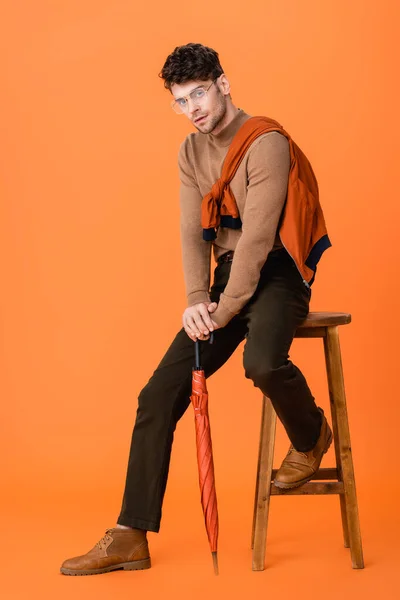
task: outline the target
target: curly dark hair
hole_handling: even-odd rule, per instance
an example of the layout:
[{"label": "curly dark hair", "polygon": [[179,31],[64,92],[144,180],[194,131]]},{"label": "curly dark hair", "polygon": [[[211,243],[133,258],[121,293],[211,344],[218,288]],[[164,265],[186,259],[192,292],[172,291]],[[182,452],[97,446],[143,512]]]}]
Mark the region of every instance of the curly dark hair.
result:
[{"label": "curly dark hair", "polygon": [[213,49],[198,43],[189,43],[185,45],[176,47],[172,53],[167,58],[159,75],[164,81],[164,87],[171,92],[171,84],[175,83],[180,84],[192,80],[198,80],[205,81],[209,79],[215,79],[220,76],[224,72],[221,66],[218,53]]}]

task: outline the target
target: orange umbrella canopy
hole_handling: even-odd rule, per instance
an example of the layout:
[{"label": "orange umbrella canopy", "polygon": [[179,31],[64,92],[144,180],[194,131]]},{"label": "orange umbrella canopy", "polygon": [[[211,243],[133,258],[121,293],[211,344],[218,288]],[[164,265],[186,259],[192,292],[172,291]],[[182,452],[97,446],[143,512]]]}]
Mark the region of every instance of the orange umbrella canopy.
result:
[{"label": "orange umbrella canopy", "polygon": [[[217,550],[218,534],[218,518],[217,501],[215,485],[214,468],[210,424],[208,410],[208,395],[204,371],[200,364],[200,341],[196,339],[196,364],[192,372],[192,390],[191,401],[194,409],[196,436],[197,458],[199,473],[199,481],[201,496],[201,501],[205,520],[206,530],[213,558],[214,568],[215,573],[218,574]],[[211,333],[210,344],[214,340]]]}]

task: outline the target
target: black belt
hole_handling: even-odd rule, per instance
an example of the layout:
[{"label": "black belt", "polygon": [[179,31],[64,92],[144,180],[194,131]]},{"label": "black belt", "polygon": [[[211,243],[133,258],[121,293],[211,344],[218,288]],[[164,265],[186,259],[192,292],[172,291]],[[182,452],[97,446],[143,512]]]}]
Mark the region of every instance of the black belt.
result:
[{"label": "black belt", "polygon": [[[235,251],[231,250],[223,254],[218,258],[217,263],[219,264],[227,262],[231,262],[233,260],[234,252]],[[269,254],[270,254],[274,256],[279,256],[284,254],[288,256],[287,252],[284,247],[280,248],[279,247],[274,250],[271,250]]]},{"label": "black belt", "polygon": [[233,260],[234,252],[235,251],[231,250],[223,254],[218,258],[217,263],[219,264],[227,262],[231,262]]}]

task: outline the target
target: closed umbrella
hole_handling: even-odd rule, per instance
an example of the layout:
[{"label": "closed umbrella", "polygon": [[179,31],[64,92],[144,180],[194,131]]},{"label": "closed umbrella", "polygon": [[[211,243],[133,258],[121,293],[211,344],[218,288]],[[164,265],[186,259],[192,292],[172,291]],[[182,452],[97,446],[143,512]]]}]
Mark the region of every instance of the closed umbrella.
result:
[{"label": "closed umbrella", "polygon": [[[205,521],[206,530],[211,549],[215,574],[218,574],[217,546],[218,536],[218,515],[214,473],[214,468],[210,426],[208,410],[208,395],[205,374],[200,362],[200,340],[196,340],[195,345],[195,365],[192,370],[192,392],[191,399],[194,409],[196,436],[197,458],[199,473],[199,481],[201,496],[201,500]],[[213,333],[211,333],[209,343],[213,343]]]}]

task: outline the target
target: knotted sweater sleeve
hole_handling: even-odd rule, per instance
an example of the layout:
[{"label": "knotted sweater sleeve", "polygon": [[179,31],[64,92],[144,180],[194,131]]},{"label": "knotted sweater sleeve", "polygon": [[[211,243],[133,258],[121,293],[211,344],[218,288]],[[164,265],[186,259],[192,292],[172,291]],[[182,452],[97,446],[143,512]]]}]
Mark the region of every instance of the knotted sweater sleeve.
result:
[{"label": "knotted sweater sleeve", "polygon": [[235,314],[239,313],[255,292],[260,276],[260,271],[266,260],[268,255],[274,244],[279,219],[286,199],[290,160],[289,143],[285,136],[277,132],[269,132],[260,136],[253,142],[248,151],[248,179],[246,199],[242,219],[242,234],[237,243],[231,266],[229,281],[220,297],[218,307],[212,314],[212,319],[221,327],[225,326]]},{"label": "knotted sweater sleeve", "polygon": [[190,148],[187,137],[180,146],[178,157],[178,163],[180,183],[180,224],[181,246],[184,276],[188,307],[201,302],[209,302],[211,244],[203,240],[202,236],[201,215],[201,208],[202,196],[195,178],[191,158]]}]

